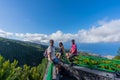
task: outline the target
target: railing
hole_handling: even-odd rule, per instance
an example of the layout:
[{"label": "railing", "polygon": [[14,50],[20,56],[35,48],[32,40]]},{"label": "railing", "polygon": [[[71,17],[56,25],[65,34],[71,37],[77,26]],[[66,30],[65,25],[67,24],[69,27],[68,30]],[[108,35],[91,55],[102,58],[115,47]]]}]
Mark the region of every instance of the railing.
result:
[{"label": "railing", "polygon": [[49,62],[48,63],[45,75],[43,80],[52,80],[52,75],[53,67],[53,63]]}]

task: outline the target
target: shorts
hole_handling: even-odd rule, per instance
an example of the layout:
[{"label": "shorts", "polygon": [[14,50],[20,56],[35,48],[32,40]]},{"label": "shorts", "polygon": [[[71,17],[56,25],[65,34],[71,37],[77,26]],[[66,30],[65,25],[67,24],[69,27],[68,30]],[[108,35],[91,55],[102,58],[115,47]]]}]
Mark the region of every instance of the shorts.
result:
[{"label": "shorts", "polygon": [[59,59],[58,58],[54,58],[53,60],[53,64],[56,65],[60,63]]}]

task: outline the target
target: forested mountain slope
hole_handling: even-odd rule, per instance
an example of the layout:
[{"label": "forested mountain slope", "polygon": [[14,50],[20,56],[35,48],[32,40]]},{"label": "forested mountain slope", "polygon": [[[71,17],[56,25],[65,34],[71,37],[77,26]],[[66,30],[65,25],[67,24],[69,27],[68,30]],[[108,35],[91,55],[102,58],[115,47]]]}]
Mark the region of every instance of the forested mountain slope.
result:
[{"label": "forested mountain slope", "polygon": [[6,61],[8,59],[11,61],[15,60],[14,59],[18,60],[19,63],[17,64],[21,66],[25,64],[29,65],[34,66],[38,65],[41,61],[42,60],[44,51],[44,50],[48,47],[40,44],[39,44],[27,42],[15,40],[9,39],[4,38],[0,37],[0,54],[5,57]]}]

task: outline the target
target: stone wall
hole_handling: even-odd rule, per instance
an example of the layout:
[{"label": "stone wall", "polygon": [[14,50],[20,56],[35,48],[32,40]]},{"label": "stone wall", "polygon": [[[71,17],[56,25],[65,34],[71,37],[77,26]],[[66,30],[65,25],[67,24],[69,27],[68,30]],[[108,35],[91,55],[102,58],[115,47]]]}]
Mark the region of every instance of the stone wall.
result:
[{"label": "stone wall", "polygon": [[72,76],[76,77],[77,79],[78,80],[120,80],[120,78],[116,78],[115,74],[113,73],[106,72],[92,69],[87,68],[83,67],[73,66],[70,67],[70,66],[66,64],[62,64],[61,66],[65,68],[70,74]]}]

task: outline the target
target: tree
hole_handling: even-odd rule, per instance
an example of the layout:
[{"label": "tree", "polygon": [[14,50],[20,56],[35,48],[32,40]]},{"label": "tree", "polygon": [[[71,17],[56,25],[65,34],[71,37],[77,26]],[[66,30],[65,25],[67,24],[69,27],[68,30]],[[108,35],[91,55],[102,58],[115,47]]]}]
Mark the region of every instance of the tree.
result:
[{"label": "tree", "polygon": [[12,63],[8,60],[4,60],[6,59],[0,55],[0,80],[43,80],[43,79],[47,65],[47,59],[43,58],[40,64],[37,66],[32,67],[25,64],[24,63],[23,67],[17,66],[18,62],[19,61],[14,60]]},{"label": "tree", "polygon": [[117,52],[117,55],[113,58],[115,59],[119,59],[120,61],[120,47]]},{"label": "tree", "polygon": [[119,57],[120,55],[120,47],[117,52],[118,54]]}]

